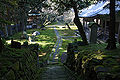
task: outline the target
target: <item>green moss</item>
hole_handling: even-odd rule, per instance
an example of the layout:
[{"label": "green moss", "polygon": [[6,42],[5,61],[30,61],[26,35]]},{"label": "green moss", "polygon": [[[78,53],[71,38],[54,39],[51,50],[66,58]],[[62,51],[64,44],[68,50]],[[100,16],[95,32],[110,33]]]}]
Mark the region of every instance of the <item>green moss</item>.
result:
[{"label": "green moss", "polygon": [[7,80],[15,80],[15,74],[11,69],[7,74],[6,76]]},{"label": "green moss", "polygon": [[[119,75],[120,67],[120,63],[119,65],[120,59],[120,52],[119,54],[120,48],[118,48],[114,50],[105,50],[106,44],[90,44],[86,46],[79,46],[78,49],[78,55],[75,54],[76,56],[77,61],[82,59],[82,67],[85,73],[85,71],[92,68],[93,67],[96,72],[98,71],[99,72],[100,69],[102,72],[98,73],[97,73],[97,76],[100,78],[107,76],[108,74],[109,73],[112,77],[113,78],[117,77]],[[80,67],[75,67],[78,68]]]},{"label": "green moss", "polygon": [[59,23],[57,22],[52,22],[52,23],[48,25],[55,25]]}]

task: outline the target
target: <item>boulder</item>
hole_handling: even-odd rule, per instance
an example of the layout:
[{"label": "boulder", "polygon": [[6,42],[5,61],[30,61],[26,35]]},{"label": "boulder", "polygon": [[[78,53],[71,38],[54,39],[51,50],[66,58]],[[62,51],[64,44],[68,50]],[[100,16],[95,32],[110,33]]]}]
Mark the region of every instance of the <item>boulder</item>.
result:
[{"label": "boulder", "polygon": [[40,32],[38,31],[36,31],[32,33],[32,36],[35,36],[40,35]]}]

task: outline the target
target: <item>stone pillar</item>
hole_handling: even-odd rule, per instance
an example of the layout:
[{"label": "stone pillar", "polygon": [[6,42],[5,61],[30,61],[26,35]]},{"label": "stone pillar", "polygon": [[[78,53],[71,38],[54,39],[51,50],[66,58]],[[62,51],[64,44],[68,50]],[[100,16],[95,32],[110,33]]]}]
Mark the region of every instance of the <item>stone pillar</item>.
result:
[{"label": "stone pillar", "polygon": [[95,23],[94,22],[91,26],[90,34],[89,39],[90,41],[89,42],[93,44],[95,44],[97,41],[97,31],[98,25]]}]

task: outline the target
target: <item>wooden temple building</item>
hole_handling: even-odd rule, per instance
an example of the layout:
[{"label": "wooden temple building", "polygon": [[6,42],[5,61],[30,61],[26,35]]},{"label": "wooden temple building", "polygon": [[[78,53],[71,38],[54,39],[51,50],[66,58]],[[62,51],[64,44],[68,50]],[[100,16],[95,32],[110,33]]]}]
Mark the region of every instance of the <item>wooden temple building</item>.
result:
[{"label": "wooden temple building", "polygon": [[[109,12],[110,13],[109,7],[110,1],[108,0],[103,0],[105,1],[100,1],[95,4],[93,4],[90,6],[81,10],[80,10],[79,14],[78,14],[81,19],[81,21],[84,27],[88,27],[88,25],[90,22],[94,22],[99,24],[104,31],[106,35],[106,31],[107,32],[110,20]],[[115,26],[116,34],[116,38],[119,39],[120,39],[120,1],[116,1],[116,10],[115,8],[116,12],[116,28]]]}]

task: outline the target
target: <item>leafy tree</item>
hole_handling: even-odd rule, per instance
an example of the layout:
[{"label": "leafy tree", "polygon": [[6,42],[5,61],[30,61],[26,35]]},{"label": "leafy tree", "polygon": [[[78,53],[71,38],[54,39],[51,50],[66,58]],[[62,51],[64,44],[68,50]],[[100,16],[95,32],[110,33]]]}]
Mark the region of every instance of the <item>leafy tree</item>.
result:
[{"label": "leafy tree", "polygon": [[7,15],[10,15],[11,13],[9,12],[12,12],[13,8],[16,6],[15,1],[3,0],[1,1],[0,2],[0,6],[1,4],[0,9],[0,23],[10,24],[12,21],[9,20],[12,16],[11,17]]},{"label": "leafy tree", "polygon": [[72,23],[74,18],[74,15],[72,10],[69,10],[63,13],[64,21],[66,23]]},{"label": "leafy tree", "polygon": [[16,24],[20,24],[21,22],[21,30],[24,30],[25,28],[25,26],[27,22],[28,15],[27,15],[31,9],[33,12],[34,10],[39,11],[41,11],[42,7],[46,6],[45,5],[45,1],[47,0],[3,0],[1,1],[0,2],[0,6],[1,4],[0,9],[0,23],[5,24],[9,24],[13,23]]},{"label": "leafy tree", "polygon": [[[32,0],[1,0],[0,3],[0,27],[5,27],[7,25],[16,24],[21,22],[22,24],[21,30],[22,28],[24,30],[25,23],[23,23],[27,21],[27,17],[29,17],[27,15],[29,11],[29,10],[39,8],[39,9],[41,8],[35,5],[37,4],[41,5],[42,2],[46,0],[34,0],[36,1]],[[2,39],[0,34],[0,44],[1,45],[2,45]],[[0,50],[1,48],[1,46],[0,46]],[[40,2],[37,2],[38,1]]]},{"label": "leafy tree", "polygon": [[50,8],[49,5],[47,6],[42,8],[39,19],[40,22],[38,22],[42,25],[46,25],[54,21],[55,21],[56,18],[58,14],[56,11],[51,10],[51,6]]},{"label": "leafy tree", "polygon": [[61,14],[66,11],[72,9],[74,10],[75,18],[74,17],[74,22],[78,29],[82,38],[83,42],[86,44],[88,44],[87,39],[85,33],[83,29],[83,27],[79,19],[78,13],[78,9],[81,9],[89,5],[90,2],[87,0],[50,0],[52,1],[54,5],[57,5],[53,7],[55,8],[53,9],[55,9]]},{"label": "leafy tree", "polygon": [[[16,0],[1,0],[0,3],[0,30],[1,30],[3,26],[13,23],[13,15],[14,17],[13,12],[16,5]],[[0,34],[0,52],[1,52],[4,44],[2,43],[2,39]]]},{"label": "leafy tree", "polygon": [[110,20],[109,31],[109,35],[108,44],[106,48],[106,49],[113,50],[111,49],[116,49],[116,45],[115,32],[115,1],[117,0],[110,0]]}]

